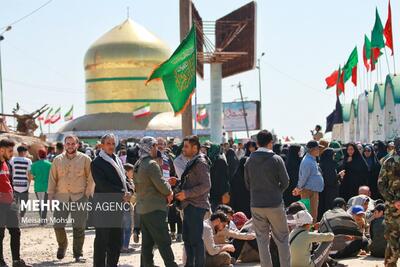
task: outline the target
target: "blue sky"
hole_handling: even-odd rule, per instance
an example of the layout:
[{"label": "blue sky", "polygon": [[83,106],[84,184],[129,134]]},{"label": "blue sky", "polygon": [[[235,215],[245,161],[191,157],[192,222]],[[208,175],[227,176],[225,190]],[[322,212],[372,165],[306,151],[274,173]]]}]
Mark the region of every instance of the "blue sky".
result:
[{"label": "blue sky", "polygon": [[[325,117],[334,109],[335,99],[335,90],[325,91],[324,78],[346,60],[355,45],[359,48],[359,68],[363,69],[361,56],[364,32],[370,35],[374,22],[375,9],[377,5],[384,25],[387,15],[387,0],[292,1],[284,0],[279,1],[259,0],[257,4],[257,54],[266,53],[261,62],[263,93],[263,120],[264,128],[273,129],[281,136],[285,135],[293,136],[299,141],[306,141],[309,137],[309,130],[317,123],[325,126]],[[83,115],[85,111],[83,57],[89,46],[104,33],[126,19],[126,6],[130,7],[131,18],[153,32],[173,49],[179,44],[179,0],[55,0],[47,6],[30,17],[13,26],[12,31],[6,33],[1,45],[3,74],[3,83],[5,95],[5,111],[10,112],[16,101],[26,110],[30,111],[46,103],[56,107],[61,106],[66,112],[71,105],[75,105],[75,116]],[[231,86],[242,82],[244,96],[251,100],[258,100],[258,72],[254,70],[223,80],[223,101],[231,101],[239,98],[239,91]],[[46,0],[1,0],[0,5],[0,27],[6,26],[46,2]],[[243,0],[193,0],[204,20],[214,20],[248,2]],[[199,104],[209,102],[209,69],[205,68],[205,80],[199,80],[197,89]],[[392,1],[392,9],[395,50],[398,46],[400,35],[400,4],[396,1]],[[350,100],[361,88],[356,89],[348,82],[346,101]],[[382,56],[382,73],[387,74],[386,60]],[[54,131],[60,127],[60,123],[52,126]],[[391,71],[393,59],[389,58]],[[375,72],[372,81],[377,81]],[[395,61],[400,62],[398,55]]]}]

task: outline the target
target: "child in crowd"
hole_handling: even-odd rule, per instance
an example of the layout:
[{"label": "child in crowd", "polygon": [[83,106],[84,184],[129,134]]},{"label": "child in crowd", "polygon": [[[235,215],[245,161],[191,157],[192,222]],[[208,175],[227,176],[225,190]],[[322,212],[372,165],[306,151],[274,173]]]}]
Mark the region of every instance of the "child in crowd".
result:
[{"label": "child in crowd", "polygon": [[385,209],[385,205],[383,204],[378,204],[373,211],[373,216],[374,218],[371,223],[370,228],[371,245],[370,246],[371,256],[380,258],[384,258],[385,254],[385,250],[387,246],[387,242],[384,236],[385,228],[384,215]]},{"label": "child in crowd", "polygon": [[[132,231],[132,213],[133,209],[131,208],[128,210],[124,210],[122,224],[123,231],[122,232],[122,244],[121,253],[131,253],[135,250],[133,248],[129,248],[129,244]],[[125,170],[126,176],[126,182],[128,190],[133,194],[134,192],[133,178],[134,174],[134,166],[131,164],[127,163],[123,165]],[[131,204],[134,204],[134,197],[132,197],[131,202]]]}]

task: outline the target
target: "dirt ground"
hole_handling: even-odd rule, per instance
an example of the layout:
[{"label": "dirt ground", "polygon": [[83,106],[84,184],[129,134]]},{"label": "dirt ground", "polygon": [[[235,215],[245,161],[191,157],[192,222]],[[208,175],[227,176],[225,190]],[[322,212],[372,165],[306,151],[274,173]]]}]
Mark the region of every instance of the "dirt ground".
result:
[{"label": "dirt ground", "polygon": [[[21,240],[21,256],[26,262],[34,265],[35,266],[63,266],[88,267],[93,265],[92,261],[93,253],[93,243],[95,235],[94,230],[88,230],[86,233],[86,237],[83,252],[84,250],[84,256],[87,260],[85,264],[78,264],[74,263],[72,253],[72,231],[67,229],[69,240],[69,245],[66,257],[62,260],[57,260],[56,255],[57,245],[54,232],[52,228],[45,228],[34,227],[30,228],[25,228],[21,229],[22,233]],[[362,257],[355,259],[344,260],[340,262],[352,267],[368,267],[383,266],[383,260],[370,257]],[[124,267],[138,267],[140,263],[140,245],[133,244],[132,247],[137,250],[131,254],[122,254],[120,258],[120,262],[119,266]],[[182,243],[173,243],[173,250],[178,264],[182,264],[182,253],[183,249]],[[8,264],[11,264],[11,255],[9,247],[9,236],[7,232],[4,242],[4,247],[5,257]],[[155,251],[155,264],[159,266],[164,266],[158,251]],[[251,264],[238,264],[235,266],[261,266],[255,262]]]}]

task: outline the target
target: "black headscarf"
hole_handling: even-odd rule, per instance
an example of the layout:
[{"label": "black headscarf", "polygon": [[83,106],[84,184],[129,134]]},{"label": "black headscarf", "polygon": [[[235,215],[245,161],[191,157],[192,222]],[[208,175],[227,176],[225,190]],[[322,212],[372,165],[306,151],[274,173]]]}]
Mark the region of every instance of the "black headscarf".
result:
[{"label": "black headscarf", "polygon": [[289,185],[284,194],[283,198],[284,198],[285,205],[287,208],[290,204],[299,200],[299,198],[292,195],[292,194],[293,189],[297,186],[298,181],[299,171],[301,160],[299,156],[300,149],[301,149],[300,145],[291,145],[288,150],[287,159],[285,164],[290,179],[289,181]]},{"label": "black headscarf", "polygon": [[[348,143],[343,162],[341,169],[344,169],[346,173],[342,181],[340,188],[340,196],[344,198],[347,202],[351,197],[358,195],[358,188],[363,185],[367,185],[368,170],[368,166],[366,162],[360,153],[357,147],[354,143]],[[347,150],[351,145],[354,149],[354,153],[350,162],[348,162],[349,156]]]},{"label": "black headscarf", "polygon": [[376,147],[377,145],[377,150],[375,154],[376,154],[377,159],[379,160],[386,156],[387,154],[387,149],[385,143],[381,141],[377,141],[375,144]]},{"label": "black headscarf", "polygon": [[364,152],[363,156],[368,166],[368,172],[369,174],[367,178],[367,183],[370,188],[371,193],[371,197],[374,199],[381,199],[382,197],[378,190],[377,183],[381,167],[381,166],[378,160],[372,147],[373,146],[367,145],[364,150],[364,151],[367,149],[371,150],[371,153],[369,157],[365,157],[365,153]]}]

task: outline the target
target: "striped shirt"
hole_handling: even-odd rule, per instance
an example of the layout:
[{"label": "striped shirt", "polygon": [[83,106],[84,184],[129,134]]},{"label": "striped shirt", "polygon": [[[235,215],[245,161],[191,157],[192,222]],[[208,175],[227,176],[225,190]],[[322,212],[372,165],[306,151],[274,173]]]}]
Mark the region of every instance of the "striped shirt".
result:
[{"label": "striped shirt", "polygon": [[29,182],[28,177],[29,171],[30,173],[32,163],[30,159],[25,157],[13,157],[10,162],[11,167],[12,165],[13,179],[13,187],[15,192],[19,192],[20,193],[28,191],[29,187]]}]

